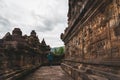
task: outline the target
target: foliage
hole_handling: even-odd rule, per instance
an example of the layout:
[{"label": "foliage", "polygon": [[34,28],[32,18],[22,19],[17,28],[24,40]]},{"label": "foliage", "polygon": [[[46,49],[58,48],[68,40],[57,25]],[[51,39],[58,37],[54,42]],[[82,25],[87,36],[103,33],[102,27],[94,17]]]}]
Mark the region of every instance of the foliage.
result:
[{"label": "foliage", "polygon": [[58,51],[58,54],[62,55],[63,53],[64,55],[64,48],[62,47],[60,47]]},{"label": "foliage", "polygon": [[52,51],[55,55],[63,55],[64,53],[64,47],[55,47],[57,48],[52,48],[51,52]]},{"label": "foliage", "polygon": [[55,48],[54,50],[54,54],[58,54],[58,50]]}]

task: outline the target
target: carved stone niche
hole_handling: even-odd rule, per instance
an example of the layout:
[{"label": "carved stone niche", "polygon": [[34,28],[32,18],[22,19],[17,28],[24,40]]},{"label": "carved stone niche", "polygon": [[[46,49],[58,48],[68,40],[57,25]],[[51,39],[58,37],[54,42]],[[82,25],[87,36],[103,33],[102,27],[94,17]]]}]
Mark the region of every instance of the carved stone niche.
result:
[{"label": "carved stone niche", "polygon": [[114,28],[114,32],[115,36],[120,36],[120,25]]},{"label": "carved stone niche", "polygon": [[116,0],[117,5],[120,6],[120,0]]},{"label": "carved stone niche", "polygon": [[114,53],[118,53],[119,52],[119,48],[117,47],[112,47],[111,52]]}]

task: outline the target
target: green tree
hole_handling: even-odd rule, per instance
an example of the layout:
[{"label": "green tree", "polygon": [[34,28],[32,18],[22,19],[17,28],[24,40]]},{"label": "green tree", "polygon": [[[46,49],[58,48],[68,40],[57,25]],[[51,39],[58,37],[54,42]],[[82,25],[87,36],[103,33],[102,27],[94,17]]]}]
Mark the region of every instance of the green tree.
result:
[{"label": "green tree", "polygon": [[56,48],[54,50],[54,54],[58,54],[58,52]]},{"label": "green tree", "polygon": [[58,51],[59,56],[60,55],[64,54],[64,48],[62,47],[60,47]]}]

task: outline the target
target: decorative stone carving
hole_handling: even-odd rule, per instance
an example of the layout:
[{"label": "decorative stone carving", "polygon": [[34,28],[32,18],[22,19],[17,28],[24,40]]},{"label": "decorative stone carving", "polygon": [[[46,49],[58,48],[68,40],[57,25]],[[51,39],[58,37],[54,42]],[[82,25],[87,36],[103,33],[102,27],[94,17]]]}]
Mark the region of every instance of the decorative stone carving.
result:
[{"label": "decorative stone carving", "polygon": [[[4,72],[8,70],[9,71],[10,69],[13,70],[23,69],[30,68],[37,66],[47,61],[47,60],[46,56],[43,55],[47,55],[50,51],[50,46],[45,43],[45,42],[44,40],[41,44],[39,41],[38,37],[36,36],[36,32],[34,30],[32,31],[30,36],[24,35],[26,36],[22,36],[22,32],[19,28],[15,28],[12,32],[12,36],[9,32],[1,39],[0,40],[0,70],[2,69]],[[43,47],[44,49],[44,50],[42,49]],[[44,61],[43,59],[44,57]]]},{"label": "decorative stone carving", "polygon": [[12,32],[12,35],[15,35],[22,36],[22,32],[19,28],[15,28]]},{"label": "decorative stone carving", "polygon": [[120,36],[120,24],[117,28],[116,26],[114,30],[115,36]]},{"label": "decorative stone carving", "polygon": [[[106,78],[112,80],[120,80],[120,77],[117,77],[117,75],[120,75],[120,71],[118,67],[120,66],[120,21],[120,0],[69,0],[68,22],[69,23],[67,28],[64,33],[65,34],[61,34],[61,39],[64,41],[66,50],[65,55],[65,59],[68,59],[64,61],[63,60],[62,68],[70,75],[76,80],[80,80],[78,79],[85,80],[100,79],[104,80]],[[114,77],[111,75],[109,74],[113,74],[115,76]],[[89,74],[86,72],[90,72]],[[79,75],[77,74],[78,72],[79,74]],[[104,79],[102,78],[105,77]],[[74,14],[75,12],[75,16]],[[100,77],[101,75],[101,79]]]}]

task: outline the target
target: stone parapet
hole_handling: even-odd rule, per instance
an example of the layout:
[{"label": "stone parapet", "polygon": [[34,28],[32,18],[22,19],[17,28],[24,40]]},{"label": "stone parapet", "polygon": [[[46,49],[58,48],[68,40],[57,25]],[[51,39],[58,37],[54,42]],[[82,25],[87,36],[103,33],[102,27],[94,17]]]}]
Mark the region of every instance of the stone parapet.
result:
[{"label": "stone parapet", "polygon": [[115,67],[114,65],[114,67],[101,65],[102,66],[98,65],[100,66],[96,65],[92,65],[88,64],[80,63],[71,62],[71,63],[66,62],[61,64],[62,69],[66,72],[75,80],[120,80],[120,71],[118,66]]},{"label": "stone parapet", "polygon": [[24,68],[17,70],[10,71],[2,73],[0,73],[0,80],[15,80],[19,79],[24,76],[27,75],[41,66],[42,65],[35,65],[37,66],[33,66],[28,68]]}]

